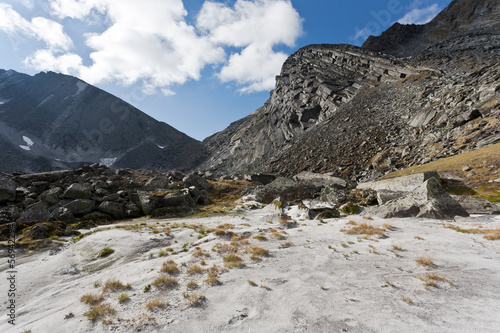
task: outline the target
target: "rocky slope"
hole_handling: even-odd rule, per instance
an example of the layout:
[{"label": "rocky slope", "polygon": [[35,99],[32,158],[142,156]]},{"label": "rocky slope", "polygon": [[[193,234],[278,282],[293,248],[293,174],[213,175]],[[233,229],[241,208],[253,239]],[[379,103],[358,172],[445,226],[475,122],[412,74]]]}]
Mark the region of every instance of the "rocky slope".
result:
[{"label": "rocky slope", "polygon": [[0,141],[2,148],[0,155],[0,171],[10,172],[17,170],[32,172],[43,171],[79,166],[84,162],[98,162],[117,167],[146,168],[155,169],[184,168],[188,169],[200,162],[205,156],[205,149],[199,142],[178,131],[165,123],[157,121],[125,102],[74,77],[48,72],[31,76],[11,71],[0,70]]},{"label": "rocky slope", "polygon": [[[403,28],[396,24],[379,38],[370,38],[362,48],[345,45],[310,45],[299,50],[286,61],[266,104],[247,117],[230,125],[227,129],[208,138],[204,142],[212,155],[201,168],[234,173],[269,171],[290,176],[304,170],[329,172],[359,180],[373,178],[391,170],[409,166],[499,142],[500,100],[499,92],[500,66],[499,62],[500,38],[498,26],[499,2],[455,0],[428,25]],[[410,53],[404,54],[388,46],[387,39],[394,40]],[[458,24],[453,33],[443,34],[439,31]],[[395,34],[404,30],[412,30],[395,38]],[[385,54],[379,53],[385,45]],[[414,57],[400,58],[409,54]],[[469,9],[464,13],[463,5]]]}]

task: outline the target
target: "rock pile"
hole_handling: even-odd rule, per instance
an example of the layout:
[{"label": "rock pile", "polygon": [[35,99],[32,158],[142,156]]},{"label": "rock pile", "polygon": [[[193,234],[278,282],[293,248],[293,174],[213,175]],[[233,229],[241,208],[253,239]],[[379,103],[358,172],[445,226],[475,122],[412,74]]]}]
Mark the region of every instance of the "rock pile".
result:
[{"label": "rock pile", "polygon": [[178,171],[167,172],[121,169],[111,169],[103,165],[94,164],[84,166],[79,169],[33,174],[0,175],[0,223],[4,228],[0,229],[2,239],[6,237],[5,229],[7,223],[18,222],[18,230],[28,229],[30,238],[44,238],[55,229],[62,230],[59,235],[71,235],[66,230],[67,225],[79,222],[77,227],[89,226],[108,221],[151,215],[155,217],[170,217],[188,214],[198,205],[205,205],[210,202],[206,195],[211,186],[206,179],[195,173],[185,174]]}]

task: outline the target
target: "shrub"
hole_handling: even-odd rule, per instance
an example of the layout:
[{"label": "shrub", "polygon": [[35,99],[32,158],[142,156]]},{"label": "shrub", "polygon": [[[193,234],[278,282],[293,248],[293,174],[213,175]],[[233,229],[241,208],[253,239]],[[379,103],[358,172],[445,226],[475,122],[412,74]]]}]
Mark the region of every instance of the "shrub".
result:
[{"label": "shrub", "polygon": [[359,206],[350,202],[348,202],[341,207],[341,212],[347,215],[349,215],[358,214],[360,211]]},{"label": "shrub", "polygon": [[419,265],[423,266],[427,268],[431,268],[436,267],[436,266],[432,259],[427,257],[423,257],[416,259],[417,266],[418,265]]},{"label": "shrub", "polygon": [[196,281],[189,281],[186,286],[188,290],[193,290],[198,288],[198,285]]},{"label": "shrub", "polygon": [[225,263],[226,267],[230,268],[237,267],[241,267],[245,266],[245,263],[243,262],[241,257],[235,254],[230,254],[223,258],[223,260]]},{"label": "shrub", "polygon": [[158,299],[156,299],[151,301],[146,304],[146,308],[150,311],[152,311],[156,308],[161,308],[166,306],[170,304],[168,303],[163,302],[165,301]]},{"label": "shrub", "polygon": [[201,266],[197,265],[193,265],[187,270],[187,274],[189,275],[202,274],[204,273],[204,269]]},{"label": "shrub", "polygon": [[203,302],[206,301],[206,297],[204,295],[196,293],[191,293],[185,292],[183,295],[186,300],[187,304],[192,307],[196,307],[202,305]]}]

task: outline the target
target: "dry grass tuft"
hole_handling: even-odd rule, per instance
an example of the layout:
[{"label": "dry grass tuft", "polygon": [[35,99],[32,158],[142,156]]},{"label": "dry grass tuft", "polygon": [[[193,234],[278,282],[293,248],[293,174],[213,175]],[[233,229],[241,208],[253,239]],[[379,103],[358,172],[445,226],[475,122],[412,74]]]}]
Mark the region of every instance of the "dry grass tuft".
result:
[{"label": "dry grass tuft", "polygon": [[154,299],[146,304],[146,308],[150,311],[152,311],[156,308],[162,308],[169,305],[168,301],[166,304],[163,300],[159,299]]},{"label": "dry grass tuft", "polygon": [[85,316],[91,321],[95,321],[100,318],[103,317],[110,315],[114,315],[117,311],[108,303],[103,303],[101,304],[95,305],[91,307],[89,311],[85,312],[84,315]]},{"label": "dry grass tuft", "polygon": [[152,284],[152,285],[158,288],[162,288],[173,289],[178,288],[179,284],[177,279],[169,276],[159,276]]},{"label": "dry grass tuft", "polygon": [[162,267],[160,271],[163,273],[167,273],[171,275],[175,275],[179,273],[180,271],[177,264],[172,260],[168,260],[162,264]]},{"label": "dry grass tuft", "polygon": [[371,236],[372,235],[385,236],[384,231],[386,230],[378,227],[375,227],[366,223],[362,223],[356,226],[355,226],[350,229],[341,229],[342,232],[349,234],[362,234]]},{"label": "dry grass tuft", "polygon": [[244,267],[245,265],[241,257],[235,254],[230,254],[222,258],[224,262],[226,267],[229,268],[240,267]]},{"label": "dry grass tuft", "polygon": [[187,273],[188,275],[203,274],[205,270],[200,266],[195,264],[196,265],[191,266],[187,271]]},{"label": "dry grass tuft", "polygon": [[448,279],[435,273],[428,273],[424,275],[417,276],[417,278],[423,281],[426,288],[431,287],[438,288],[437,280],[438,281],[439,281],[447,283],[452,286],[454,284]]},{"label": "dry grass tuft", "polygon": [[479,228],[472,229],[464,229],[457,226],[449,225],[445,227],[456,231],[461,233],[474,234],[483,234],[485,239],[490,240],[500,240],[500,229],[477,229]]},{"label": "dry grass tuft", "polygon": [[104,298],[104,296],[102,293],[96,294],[90,294],[90,293],[82,296],[80,299],[81,302],[86,304],[93,305],[100,303]]},{"label": "dry grass tuft", "polygon": [[206,297],[204,295],[196,293],[191,293],[185,292],[183,295],[186,300],[187,304],[192,307],[196,307],[201,305],[206,301]]},{"label": "dry grass tuft", "polygon": [[282,242],[280,243],[279,248],[288,248],[293,246],[293,242],[289,240],[288,241]]},{"label": "dry grass tuft", "polygon": [[197,282],[192,280],[187,283],[186,288],[189,290],[194,290],[198,288],[199,286]]},{"label": "dry grass tuft", "polygon": [[110,291],[114,292],[115,291],[119,291],[132,289],[131,285],[129,284],[124,284],[120,281],[116,279],[110,279],[106,281],[103,287],[103,292]]},{"label": "dry grass tuft", "polygon": [[258,284],[251,280],[248,280],[248,284],[251,286],[256,287],[258,286]]},{"label": "dry grass tuft", "polygon": [[426,257],[422,257],[417,259],[416,260],[417,265],[419,265],[423,266],[427,268],[433,268],[437,266],[433,261],[431,258]]},{"label": "dry grass tuft", "polygon": [[130,296],[126,293],[122,293],[118,298],[119,303],[124,303],[130,300]]}]

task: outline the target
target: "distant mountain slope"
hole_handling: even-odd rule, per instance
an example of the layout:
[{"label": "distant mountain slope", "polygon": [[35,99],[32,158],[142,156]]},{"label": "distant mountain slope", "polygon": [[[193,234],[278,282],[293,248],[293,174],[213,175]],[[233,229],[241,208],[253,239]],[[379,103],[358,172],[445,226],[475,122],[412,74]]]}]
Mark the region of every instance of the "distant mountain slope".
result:
[{"label": "distant mountain slope", "polygon": [[120,99],[74,77],[50,72],[31,76],[13,71],[0,70],[0,140],[5,148],[0,153],[0,171],[22,170],[27,171],[40,171],[70,167],[86,162],[100,162],[119,167],[151,168],[156,169],[179,168],[191,169],[202,161],[206,153],[203,145],[165,123],[159,122]]},{"label": "distant mountain slope", "polygon": [[[347,45],[310,45],[299,50],[288,58],[276,80],[276,87],[265,105],[248,116],[232,124],[226,129],[204,140],[212,156],[200,167],[224,173],[274,172],[284,175],[292,175],[302,171],[331,172],[356,179],[372,178],[390,171],[500,142],[500,58],[499,1],[479,0],[455,0],[437,17],[426,26],[407,26],[395,25],[379,37],[375,38],[361,48]],[[412,58],[400,58],[399,45],[410,54]],[[454,30],[444,34],[451,26]]]}]

